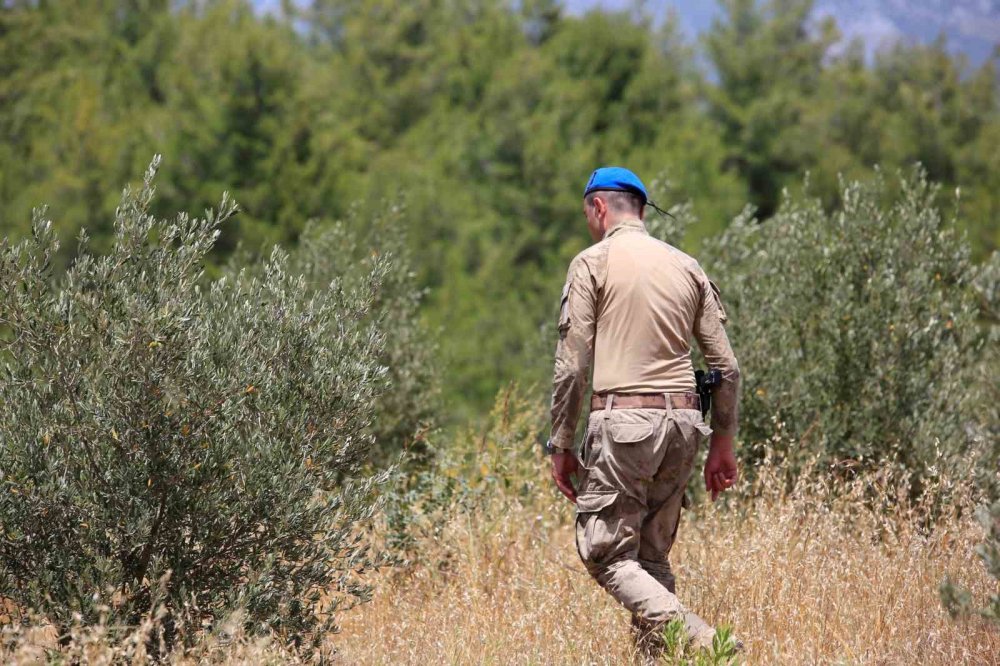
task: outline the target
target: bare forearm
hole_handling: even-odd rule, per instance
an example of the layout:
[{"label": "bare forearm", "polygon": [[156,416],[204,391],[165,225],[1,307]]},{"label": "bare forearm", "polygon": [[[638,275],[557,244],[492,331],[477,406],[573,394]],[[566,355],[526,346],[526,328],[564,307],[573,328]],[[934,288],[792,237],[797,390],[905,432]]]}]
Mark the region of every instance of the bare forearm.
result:
[{"label": "bare forearm", "polygon": [[714,286],[709,282],[703,297],[703,305],[695,324],[694,331],[695,337],[709,367],[717,369],[721,372],[721,383],[714,389],[712,397],[712,429],[720,434],[735,435],[738,427],[740,378],[740,369],[724,327],[726,316]]},{"label": "bare forearm", "polygon": [[721,435],[726,435],[731,440],[738,428],[739,410],[740,373],[734,359],[731,355],[728,359],[718,359],[723,362],[731,363],[730,368],[722,367],[722,381],[714,390],[712,395],[711,424],[713,431]]}]

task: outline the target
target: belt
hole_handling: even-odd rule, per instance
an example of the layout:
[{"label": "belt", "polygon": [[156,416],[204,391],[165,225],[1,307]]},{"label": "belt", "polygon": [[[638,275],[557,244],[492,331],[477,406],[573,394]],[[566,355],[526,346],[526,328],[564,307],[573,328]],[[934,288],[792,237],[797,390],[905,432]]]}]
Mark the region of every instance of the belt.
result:
[{"label": "belt", "polygon": [[[612,409],[637,408],[666,409],[666,403],[664,394],[613,394]],[[700,399],[696,393],[681,393],[677,394],[670,394],[671,407],[675,409],[685,409],[700,410]],[[608,394],[593,394],[591,401],[591,411],[605,408]]]}]

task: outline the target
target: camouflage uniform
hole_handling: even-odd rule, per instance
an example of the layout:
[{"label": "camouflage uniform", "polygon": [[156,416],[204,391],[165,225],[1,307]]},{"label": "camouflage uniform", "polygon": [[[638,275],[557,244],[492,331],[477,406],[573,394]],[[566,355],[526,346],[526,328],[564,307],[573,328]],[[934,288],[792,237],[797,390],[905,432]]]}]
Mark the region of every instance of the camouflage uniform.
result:
[{"label": "camouflage uniform", "polygon": [[[734,433],[737,425],[739,370],[723,326],[726,316],[717,290],[694,259],[675,248],[650,237],[637,217],[611,228],[602,241],[581,252],[571,264],[561,299],[552,404],[552,446],[571,450],[592,363],[594,395],[610,396],[605,407],[591,412],[579,457],[582,469],[577,502],[576,540],[579,554],[591,575],[633,614],[634,626],[649,629],[677,617],[685,618],[690,637],[699,645],[710,641],[714,631],[678,602],[668,554],[676,536],[684,492],[700,442],[711,432],[697,409],[672,407],[670,397],[694,393],[695,387],[689,340],[695,337],[710,367],[721,369],[723,381],[713,394],[712,427],[719,432]],[[614,398],[637,394],[665,395],[666,408],[614,408]]]}]

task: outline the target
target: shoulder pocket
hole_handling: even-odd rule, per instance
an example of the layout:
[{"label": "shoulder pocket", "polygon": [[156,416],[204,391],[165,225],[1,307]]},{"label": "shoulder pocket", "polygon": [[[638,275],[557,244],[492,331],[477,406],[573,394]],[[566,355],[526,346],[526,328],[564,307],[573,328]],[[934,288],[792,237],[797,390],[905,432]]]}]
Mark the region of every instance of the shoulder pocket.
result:
[{"label": "shoulder pocket", "polygon": [[570,326],[570,321],[568,303],[571,283],[567,282],[564,286],[561,295],[558,322],[557,324],[560,337],[564,338]]},{"label": "shoulder pocket", "polygon": [[727,322],[728,318],[723,305],[721,296],[721,292],[718,286],[713,281],[709,280],[710,288],[711,286],[712,295],[718,307],[719,319],[724,324]]}]

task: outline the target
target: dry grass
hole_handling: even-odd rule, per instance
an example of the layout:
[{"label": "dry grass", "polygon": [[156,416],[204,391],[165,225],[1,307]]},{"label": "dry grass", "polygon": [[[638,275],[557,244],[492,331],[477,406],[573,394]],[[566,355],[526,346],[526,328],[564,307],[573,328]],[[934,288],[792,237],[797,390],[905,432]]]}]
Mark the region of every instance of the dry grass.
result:
[{"label": "dry grass", "polygon": [[[143,624],[121,639],[112,638],[106,626],[78,627],[72,630],[67,640],[61,646],[57,641],[56,631],[49,625],[40,624],[22,628],[4,627],[3,640],[0,644],[0,664],[15,666],[56,663],[102,666],[114,664],[131,664],[136,666],[160,663],[148,648],[155,643],[156,621],[147,617]],[[177,665],[212,664],[277,664],[299,663],[297,656],[265,638],[249,639],[241,635],[235,624],[228,624],[213,635],[203,635],[195,647],[187,651],[175,650],[163,662]]]},{"label": "dry grass", "polygon": [[[982,599],[995,585],[973,552],[983,533],[964,509],[968,501],[957,500],[951,513],[937,517],[929,534],[918,527],[927,520],[922,509],[899,504],[892,510],[870,510],[862,497],[890,497],[890,484],[872,479],[834,488],[808,481],[792,494],[779,493],[766,468],[764,481],[730,506],[702,504],[685,517],[673,557],[682,600],[714,623],[729,623],[746,643],[745,664],[1000,664],[1000,631],[978,620],[952,621],[942,609],[936,589],[947,573]],[[529,503],[498,490],[486,508],[444,515],[443,529],[430,530],[414,544],[411,566],[374,574],[374,600],[344,614],[341,633],[328,638],[324,661],[345,664],[619,664],[631,661],[627,614],[586,575],[573,546],[570,505],[555,498],[546,484]],[[51,631],[33,627],[0,643],[0,664],[35,664],[58,658],[70,663],[149,663],[144,642],[156,623],[149,622],[125,641],[111,642],[101,626],[76,632],[70,644],[57,649]],[[173,652],[170,663],[291,663],[299,660],[272,642],[247,640],[232,632],[203,638],[190,653]],[[534,467],[541,483],[545,470]]]},{"label": "dry grass", "polygon": [[[917,527],[921,513],[918,506],[887,513],[867,510],[861,496],[873,492],[884,497],[888,489],[860,482],[834,490],[812,482],[789,496],[759,486],[757,500],[730,508],[702,504],[685,518],[674,555],[681,600],[714,623],[729,623],[746,643],[745,664],[1000,664],[1000,631],[977,620],[954,622],[943,610],[936,590],[948,573],[983,598],[993,585],[972,550],[983,534],[969,516],[943,515],[928,536]],[[491,510],[453,517],[440,538],[419,543],[416,565],[378,578],[374,600],[349,614],[335,643],[341,660],[350,664],[582,664],[627,663],[631,657],[627,614],[587,576],[574,551],[569,504],[552,500],[551,506],[531,507],[497,498]]]}]

